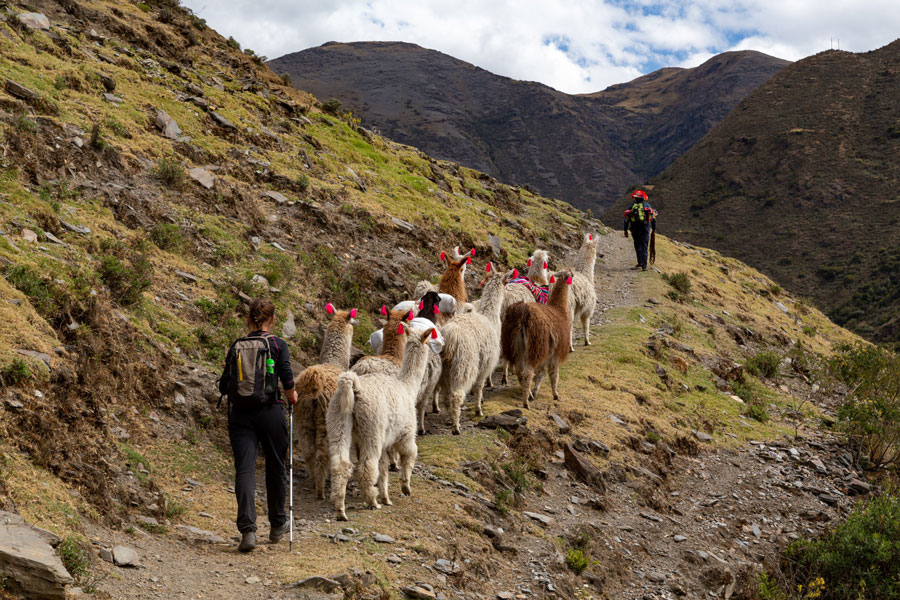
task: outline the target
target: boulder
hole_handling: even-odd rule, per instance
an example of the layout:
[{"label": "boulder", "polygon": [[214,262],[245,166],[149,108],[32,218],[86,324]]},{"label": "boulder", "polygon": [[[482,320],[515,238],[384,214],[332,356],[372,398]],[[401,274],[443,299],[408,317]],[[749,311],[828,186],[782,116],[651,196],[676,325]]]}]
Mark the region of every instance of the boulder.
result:
[{"label": "boulder", "polygon": [[114,562],[117,566],[124,567],[132,567],[137,566],[138,556],[135,550],[129,547],[120,545],[114,547],[112,551]]},{"label": "boulder", "polygon": [[296,327],[294,314],[289,309],[285,316],[284,322],[282,326],[282,337],[285,339],[290,339],[294,337],[297,333],[297,327]]},{"label": "boulder", "polygon": [[178,138],[182,132],[175,120],[163,110],[158,109],[156,113],[155,122],[157,126],[161,131],[165,137],[172,139]]},{"label": "boulder", "polygon": [[209,170],[199,167],[188,169],[188,174],[190,178],[196,181],[206,189],[213,189],[215,182],[215,176]]},{"label": "boulder", "polygon": [[54,535],[30,526],[18,515],[0,510],[0,571],[5,577],[5,590],[28,598],[53,599],[63,600],[66,596],[66,585],[73,583],[73,578],[66,570],[53,548],[52,542],[58,544],[59,540]]},{"label": "boulder", "polygon": [[226,129],[231,130],[236,130],[237,128],[233,123],[223,116],[214,111],[209,111],[210,116],[216,124]]},{"label": "boulder", "polygon": [[274,201],[278,204],[285,204],[288,202],[288,198],[281,193],[277,191],[271,190],[266,190],[263,195]]},{"label": "boulder", "polygon": [[528,419],[522,415],[522,411],[518,409],[514,409],[500,414],[490,416],[480,421],[477,426],[482,428],[493,429],[502,428],[512,432],[516,432],[526,427]]},{"label": "boulder", "polygon": [[48,18],[44,14],[33,12],[28,12],[17,15],[17,19],[24,25],[32,29],[45,30],[50,30],[50,23]]},{"label": "boulder", "polygon": [[26,87],[11,80],[7,79],[5,86],[6,91],[11,95],[22,100],[30,101],[38,99],[39,95],[34,91]]}]

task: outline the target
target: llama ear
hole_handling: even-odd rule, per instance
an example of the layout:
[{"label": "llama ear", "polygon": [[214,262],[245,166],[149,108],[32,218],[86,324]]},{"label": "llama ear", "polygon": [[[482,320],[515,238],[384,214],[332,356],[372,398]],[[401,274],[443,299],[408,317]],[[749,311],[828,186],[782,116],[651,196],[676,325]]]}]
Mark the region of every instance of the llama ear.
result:
[{"label": "llama ear", "polygon": [[434,306],[434,313],[435,315],[439,314],[440,311],[439,306],[440,305],[436,304]]},{"label": "llama ear", "polygon": [[424,300],[420,300],[419,304],[419,308],[418,308],[420,311],[424,309]]},{"label": "llama ear", "polygon": [[327,303],[325,307],[326,312],[329,314],[332,314],[336,311],[331,303]]},{"label": "llama ear", "polygon": [[519,273],[517,269],[513,269],[512,278],[514,279],[518,278],[519,274]]},{"label": "llama ear", "polygon": [[527,266],[530,267],[531,267],[532,263],[532,259],[530,257],[527,261]]},{"label": "llama ear", "polygon": [[382,305],[381,310],[381,314],[386,316],[388,313],[386,306],[387,305]]},{"label": "llama ear", "polygon": [[551,276],[549,281],[552,285],[553,284],[556,282],[555,276]]},{"label": "llama ear", "polygon": [[488,262],[486,266],[486,272],[490,273],[491,272],[491,268],[492,266],[490,262]]},{"label": "llama ear", "polygon": [[572,277],[571,275],[567,277],[566,282],[567,285],[571,285],[572,283]]},{"label": "llama ear", "polygon": [[446,260],[446,254],[443,250],[440,254],[440,259],[442,262]]},{"label": "llama ear", "polygon": [[466,264],[472,264],[471,256],[466,259]]},{"label": "llama ear", "polygon": [[398,335],[404,335],[405,331],[404,327],[402,323],[398,323],[398,327],[397,332]]},{"label": "llama ear", "polygon": [[355,319],[357,316],[357,312],[358,312],[356,308],[352,308],[350,312],[350,317],[351,319]]},{"label": "llama ear", "polygon": [[471,250],[471,256],[473,256],[473,258],[476,254],[476,249],[473,247]]}]

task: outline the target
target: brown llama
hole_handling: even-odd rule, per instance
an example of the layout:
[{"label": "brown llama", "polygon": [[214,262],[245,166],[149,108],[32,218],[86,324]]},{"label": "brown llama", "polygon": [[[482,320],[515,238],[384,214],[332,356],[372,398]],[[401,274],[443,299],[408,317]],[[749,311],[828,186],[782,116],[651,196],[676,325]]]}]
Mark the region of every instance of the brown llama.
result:
[{"label": "brown llama", "polygon": [[563,270],[550,280],[553,285],[547,304],[518,302],[508,308],[501,327],[501,348],[503,357],[511,364],[521,384],[524,407],[528,409],[530,400],[536,398],[546,372],[550,378],[554,401],[558,399],[558,366],[568,358],[571,330],[568,307],[570,287],[572,283],[572,272]]},{"label": "brown llama", "polygon": [[355,363],[351,370],[359,374],[368,374],[378,372],[392,374],[397,372],[402,362],[406,340],[406,328],[398,328],[399,324],[409,322],[413,317],[412,311],[388,311],[384,305],[381,313],[388,316],[388,320],[383,330],[382,344],[378,355],[364,356]]},{"label": "brown llama", "polygon": [[326,329],[319,358],[320,364],[311,366],[300,373],[296,380],[296,389],[298,394],[296,428],[300,447],[308,470],[316,488],[317,498],[325,499],[325,484],[328,474],[329,460],[326,424],[326,415],[329,401],[336,390],[338,376],[349,367],[353,328],[356,323],[357,310],[337,311],[329,302],[326,306],[326,312],[333,316]]}]

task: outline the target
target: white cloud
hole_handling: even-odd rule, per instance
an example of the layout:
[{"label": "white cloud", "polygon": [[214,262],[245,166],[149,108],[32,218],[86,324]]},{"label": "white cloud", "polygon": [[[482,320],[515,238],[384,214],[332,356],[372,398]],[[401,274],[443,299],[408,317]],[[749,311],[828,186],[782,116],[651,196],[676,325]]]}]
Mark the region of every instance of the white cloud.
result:
[{"label": "white cloud", "polygon": [[734,49],[752,49],[793,60],[830,48],[832,38],[840,38],[841,50],[868,51],[892,42],[900,31],[900,14],[896,0],[664,0],[588,0],[560,2],[541,0],[348,0],[183,0],[184,4],[203,17],[224,36],[233,36],[245,47],[272,58],[331,41],[404,41],[435,49],[504,76],[541,82],[568,93],[594,92],[663,66],[695,66],[716,53]]}]

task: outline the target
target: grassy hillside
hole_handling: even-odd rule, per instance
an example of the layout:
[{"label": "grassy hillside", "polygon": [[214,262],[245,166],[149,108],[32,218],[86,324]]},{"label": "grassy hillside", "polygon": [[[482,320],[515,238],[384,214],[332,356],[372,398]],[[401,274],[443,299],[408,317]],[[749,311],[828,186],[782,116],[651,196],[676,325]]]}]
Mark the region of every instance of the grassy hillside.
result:
[{"label": "grassy hillside", "polygon": [[[668,234],[731,254],[767,272],[788,289],[811,298],[836,321],[873,340],[896,343],[900,337],[897,313],[900,291],[897,264],[900,249],[895,232],[900,215],[897,192],[900,112],[897,101],[899,41],[875,51],[861,54],[827,51],[792,64],[761,86],[666,171],[651,181],[651,201],[661,211]],[[621,215],[621,203],[613,212]]]}]

